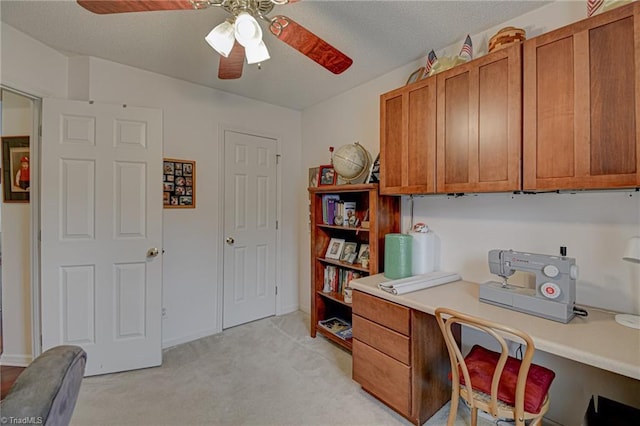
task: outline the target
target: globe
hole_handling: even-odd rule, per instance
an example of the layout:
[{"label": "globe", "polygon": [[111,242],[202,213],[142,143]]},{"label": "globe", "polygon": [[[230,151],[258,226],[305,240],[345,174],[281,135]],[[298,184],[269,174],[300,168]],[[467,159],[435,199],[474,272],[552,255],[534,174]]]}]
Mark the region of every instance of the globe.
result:
[{"label": "globe", "polygon": [[350,183],[363,177],[369,170],[371,163],[371,159],[370,155],[366,149],[357,142],[355,143],[341,146],[334,152],[332,162],[336,173],[345,180]]}]

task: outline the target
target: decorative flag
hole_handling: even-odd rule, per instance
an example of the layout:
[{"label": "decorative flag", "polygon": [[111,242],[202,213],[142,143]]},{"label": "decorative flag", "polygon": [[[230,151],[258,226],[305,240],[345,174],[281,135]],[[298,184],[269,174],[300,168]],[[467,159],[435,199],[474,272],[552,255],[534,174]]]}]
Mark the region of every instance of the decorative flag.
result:
[{"label": "decorative flag", "polygon": [[588,0],[587,3],[587,7],[588,17],[589,17],[593,16],[596,12],[602,5],[604,2],[604,0]]},{"label": "decorative flag", "polygon": [[460,52],[459,56],[467,61],[471,60],[473,55],[473,52],[472,41],[469,35],[468,34]]},{"label": "decorative flag", "polygon": [[437,60],[437,57],[433,49],[429,52],[427,59],[427,62],[425,68],[424,74],[426,77],[430,71],[433,65]]}]

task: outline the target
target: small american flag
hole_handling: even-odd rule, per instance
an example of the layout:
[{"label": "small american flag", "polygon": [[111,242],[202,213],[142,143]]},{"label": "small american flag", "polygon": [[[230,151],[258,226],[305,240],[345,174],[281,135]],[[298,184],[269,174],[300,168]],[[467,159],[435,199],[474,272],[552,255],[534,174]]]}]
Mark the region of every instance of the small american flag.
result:
[{"label": "small american flag", "polygon": [[427,75],[436,61],[437,57],[433,49],[428,53],[428,54],[424,75]]},{"label": "small american flag", "polygon": [[472,41],[469,35],[468,34],[460,52],[459,56],[467,60],[468,61],[472,59],[473,52]]},{"label": "small american flag", "polygon": [[601,7],[604,2],[604,0],[587,0],[587,5],[588,17],[590,17],[595,14],[597,10]]}]

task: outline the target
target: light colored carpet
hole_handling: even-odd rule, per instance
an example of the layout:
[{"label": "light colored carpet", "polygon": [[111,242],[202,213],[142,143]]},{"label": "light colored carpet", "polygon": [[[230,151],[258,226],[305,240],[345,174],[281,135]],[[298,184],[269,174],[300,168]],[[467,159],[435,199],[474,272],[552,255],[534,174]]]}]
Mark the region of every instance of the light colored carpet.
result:
[{"label": "light colored carpet", "polygon": [[[287,315],[268,318],[226,330],[222,333],[164,350],[162,367],[84,378],[72,422],[74,426],[97,425],[154,425],[410,425],[408,421],[362,390],[351,378],[351,354],[321,337],[314,339],[308,333],[309,316],[300,311]],[[427,422],[426,426],[445,425],[448,412],[448,403]],[[470,425],[469,412],[463,405],[459,411],[456,425]],[[488,421],[479,418],[480,425],[491,425]]]}]

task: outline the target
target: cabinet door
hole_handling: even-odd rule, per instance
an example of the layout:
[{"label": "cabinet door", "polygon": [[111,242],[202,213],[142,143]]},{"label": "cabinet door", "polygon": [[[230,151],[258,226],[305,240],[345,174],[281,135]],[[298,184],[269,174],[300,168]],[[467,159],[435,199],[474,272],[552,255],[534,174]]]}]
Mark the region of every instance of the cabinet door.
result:
[{"label": "cabinet door", "polygon": [[525,190],[585,189],[636,187],[640,185],[640,25],[639,17],[640,4],[634,3],[548,33],[525,42],[524,51],[524,186]]},{"label": "cabinet door", "polygon": [[385,194],[400,194],[435,193],[435,129],[436,117],[435,78],[428,78],[382,95],[380,99],[380,119],[381,127],[380,142],[381,178],[380,193]]},{"label": "cabinet door", "polygon": [[520,189],[521,122],[521,46],[519,44],[495,52],[437,75],[437,193],[515,191]]}]

